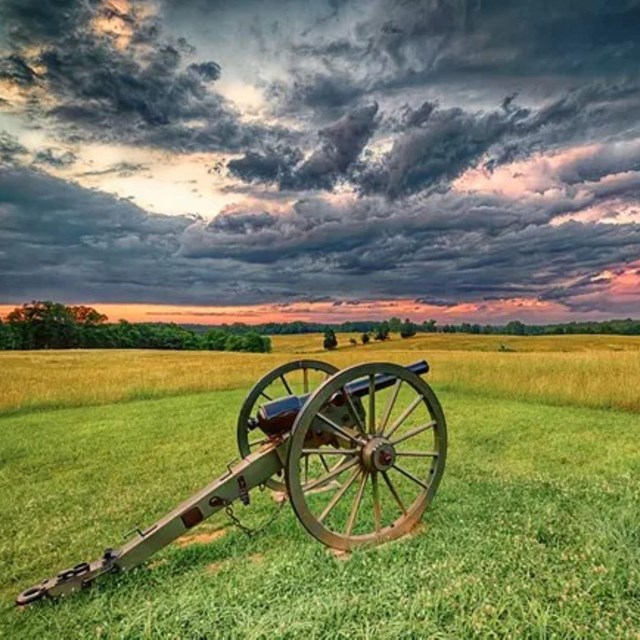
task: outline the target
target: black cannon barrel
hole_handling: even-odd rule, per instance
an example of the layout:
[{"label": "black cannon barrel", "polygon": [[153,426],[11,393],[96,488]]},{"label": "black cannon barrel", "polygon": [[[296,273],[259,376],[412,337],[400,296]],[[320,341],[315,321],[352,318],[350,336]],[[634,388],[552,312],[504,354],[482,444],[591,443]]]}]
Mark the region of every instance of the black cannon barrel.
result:
[{"label": "black cannon barrel", "polygon": [[[368,395],[369,391],[369,378],[360,378],[346,385],[345,388],[350,395],[360,397]],[[397,378],[394,376],[386,374],[377,374],[374,378],[374,385],[376,391],[382,390],[394,385]],[[424,360],[421,360],[405,367],[407,369],[418,375],[422,375],[428,373],[429,369],[428,363]]]},{"label": "black cannon barrel", "polygon": [[[311,394],[296,396],[289,396],[277,399],[263,404],[260,409],[260,419],[267,421],[273,419],[277,416],[297,412],[299,412]],[[369,380],[367,376],[353,381],[344,386],[350,395],[360,397],[368,395],[369,391]],[[391,375],[383,374],[377,374],[374,379],[375,389],[378,391],[392,386],[396,381],[396,377]],[[424,360],[421,360],[405,367],[407,369],[418,375],[422,375],[428,373],[429,369],[428,363]]]}]

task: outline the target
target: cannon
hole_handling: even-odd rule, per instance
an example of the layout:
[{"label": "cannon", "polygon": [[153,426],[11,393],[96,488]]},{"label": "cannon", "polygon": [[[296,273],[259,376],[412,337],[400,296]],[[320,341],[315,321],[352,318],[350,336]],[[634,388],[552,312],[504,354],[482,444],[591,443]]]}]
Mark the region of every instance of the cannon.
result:
[{"label": "cannon", "polygon": [[297,360],[274,369],[255,384],[242,404],[237,423],[237,442],[241,458],[226,468],[224,473],[144,530],[140,529],[118,549],[109,548],[95,561],[79,563],[22,592],[15,601],[21,607],[43,599],[60,597],[90,586],[95,580],[107,574],[130,570],[223,508],[237,521],[230,506],[237,500],[248,506],[251,489],[268,487],[286,497],[304,528],[320,542],[341,552],[396,539],[410,532],[422,517],[435,494],[446,466],[447,436],[444,413],[433,391],[422,378],[430,369],[424,359],[406,367],[388,363],[367,363],[340,370],[328,363],[316,360]]}]

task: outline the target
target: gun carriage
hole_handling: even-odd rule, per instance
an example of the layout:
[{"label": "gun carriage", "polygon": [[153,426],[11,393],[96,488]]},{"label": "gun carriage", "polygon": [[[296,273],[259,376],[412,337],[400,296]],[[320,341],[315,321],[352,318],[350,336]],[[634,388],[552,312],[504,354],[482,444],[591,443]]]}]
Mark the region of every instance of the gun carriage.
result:
[{"label": "gun carriage", "polygon": [[149,557],[214,514],[238,500],[247,506],[251,489],[265,486],[285,494],[303,527],[324,545],[343,551],[396,539],[408,533],[420,520],[437,489],[445,467],[447,440],[445,418],[436,396],[422,377],[430,369],[424,360],[405,367],[388,363],[366,363],[338,371],[332,364],[314,360],[297,360],[274,369],[255,384],[240,409],[237,426],[237,441],[241,458],[218,477],[145,530],[136,529],[136,535],[118,549],[107,549],[101,557],[91,562],[82,562],[22,592],[16,599],[17,605],[27,605],[46,598],[60,597],[89,586],[100,576],[137,567]]}]

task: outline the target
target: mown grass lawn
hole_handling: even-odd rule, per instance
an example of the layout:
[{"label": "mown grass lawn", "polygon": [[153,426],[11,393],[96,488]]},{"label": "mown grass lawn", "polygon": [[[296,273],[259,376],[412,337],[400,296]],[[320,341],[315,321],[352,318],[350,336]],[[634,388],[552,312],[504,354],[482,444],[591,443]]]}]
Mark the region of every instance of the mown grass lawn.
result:
[{"label": "mown grass lawn", "polygon": [[[265,533],[250,539],[228,525],[224,515],[202,525],[200,534],[223,528],[207,544],[172,545],[139,570],[101,581],[95,588],[61,601],[18,611],[11,605],[17,592],[68,565],[98,556],[106,546],[118,546],[123,533],[137,524],[146,525],[221,471],[235,454],[234,423],[244,391],[231,390],[115,404],[24,413],[0,417],[0,576],[0,635],[9,638],[154,638],[473,637],[640,637],[640,416],[635,413],[574,407],[558,407],[438,389],[451,429],[448,467],[434,505],[425,516],[423,528],[406,540],[336,558],[305,533],[288,507]],[[239,514],[254,525],[269,515],[275,504],[266,494],[257,492],[249,510],[238,507]]]}]

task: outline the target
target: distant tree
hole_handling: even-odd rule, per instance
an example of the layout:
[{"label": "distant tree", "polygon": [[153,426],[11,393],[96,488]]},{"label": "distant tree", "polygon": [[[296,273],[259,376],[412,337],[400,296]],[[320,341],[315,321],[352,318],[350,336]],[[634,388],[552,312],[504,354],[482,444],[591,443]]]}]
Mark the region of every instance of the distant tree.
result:
[{"label": "distant tree", "polygon": [[505,333],[512,335],[525,335],[526,331],[526,327],[521,321],[515,320],[508,323],[505,328]]},{"label": "distant tree", "polygon": [[205,350],[221,351],[225,349],[226,340],[229,335],[221,329],[211,329],[201,336],[201,341]]},{"label": "distant tree", "polygon": [[433,319],[429,319],[431,320],[425,321],[422,324],[422,331],[429,333],[438,331],[437,330],[437,321]]},{"label": "distant tree", "polygon": [[323,342],[324,349],[329,350],[335,349],[337,347],[338,343],[335,332],[332,328],[327,328],[324,333],[324,337]]},{"label": "distant tree", "polygon": [[402,327],[402,322],[400,318],[396,317],[393,317],[389,319],[388,323],[389,331],[391,332],[398,333],[401,331]]},{"label": "distant tree", "polygon": [[243,351],[261,353],[271,351],[271,342],[269,338],[265,338],[256,332],[252,331],[246,334],[243,338],[244,340]]},{"label": "distant tree", "polygon": [[225,341],[225,351],[243,351],[244,341],[242,335],[228,334]]},{"label": "distant tree", "polygon": [[367,345],[370,341],[370,337],[369,333],[363,333],[361,336],[361,341],[363,345]]},{"label": "distant tree", "polygon": [[349,341],[352,346],[356,346],[358,345],[358,341],[354,338],[353,337],[349,339]]},{"label": "distant tree", "polygon": [[413,322],[412,322],[407,317],[402,325],[401,324],[400,334],[402,338],[407,338],[412,337],[416,335],[416,327]]},{"label": "distant tree", "polygon": [[7,323],[3,323],[0,318],[0,350],[15,350],[21,348],[20,334],[18,328]]},{"label": "distant tree", "polygon": [[374,335],[374,339],[377,341],[386,341],[389,337],[390,325],[385,321],[377,325]]},{"label": "distant tree", "polygon": [[106,315],[99,313],[98,311],[91,307],[80,305],[78,306],[71,306],[69,309],[75,323],[79,325],[90,326],[94,326],[105,323],[108,319]]},{"label": "distant tree", "polygon": [[78,337],[76,324],[69,308],[62,304],[49,301],[33,301],[18,307],[8,314],[7,319],[8,323],[17,329],[20,336],[21,349],[63,349],[77,346]]}]

